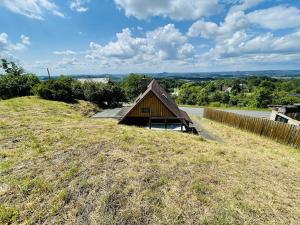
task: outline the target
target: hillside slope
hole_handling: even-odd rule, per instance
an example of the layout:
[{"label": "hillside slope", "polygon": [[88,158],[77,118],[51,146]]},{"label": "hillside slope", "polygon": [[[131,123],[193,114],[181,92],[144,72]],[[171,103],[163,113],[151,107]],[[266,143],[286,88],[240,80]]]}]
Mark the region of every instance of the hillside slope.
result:
[{"label": "hillside slope", "polygon": [[197,136],[179,133],[149,130],[118,125],[115,120],[87,119],[75,111],[73,106],[67,104],[42,100],[34,97],[24,97],[0,102],[0,219],[1,223],[26,224],[201,224],[300,224],[300,156],[299,151],[254,135],[206,120],[202,120],[203,126],[221,137],[225,143],[220,143],[204,140]]}]

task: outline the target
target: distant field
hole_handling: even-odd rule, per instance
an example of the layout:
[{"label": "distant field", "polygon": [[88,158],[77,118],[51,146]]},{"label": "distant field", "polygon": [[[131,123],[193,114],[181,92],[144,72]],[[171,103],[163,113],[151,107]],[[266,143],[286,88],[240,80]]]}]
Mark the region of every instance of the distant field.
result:
[{"label": "distant field", "polygon": [[84,117],[81,113],[87,114],[93,107],[84,102],[74,105],[42,100],[35,97],[24,97],[0,102],[0,224],[141,224],[300,224],[300,151],[283,145],[270,140],[207,120],[201,120],[203,127],[221,138],[223,142],[207,141],[198,136],[164,131],[156,131],[118,125],[115,120],[91,119]]}]

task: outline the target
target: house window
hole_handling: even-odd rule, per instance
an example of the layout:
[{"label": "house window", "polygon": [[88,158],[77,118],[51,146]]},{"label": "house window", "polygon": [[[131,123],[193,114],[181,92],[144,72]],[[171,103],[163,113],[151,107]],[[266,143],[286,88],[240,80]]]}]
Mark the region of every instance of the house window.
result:
[{"label": "house window", "polygon": [[150,113],[150,108],[148,107],[143,107],[141,110],[142,113]]},{"label": "house window", "polygon": [[276,115],[275,121],[286,123],[288,123],[288,119],[285,118],[279,115]]}]

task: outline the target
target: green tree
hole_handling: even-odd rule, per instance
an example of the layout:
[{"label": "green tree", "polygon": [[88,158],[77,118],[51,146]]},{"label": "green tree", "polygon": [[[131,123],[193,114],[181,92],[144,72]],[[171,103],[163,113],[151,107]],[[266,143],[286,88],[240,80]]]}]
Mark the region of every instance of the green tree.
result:
[{"label": "green tree", "polygon": [[272,91],[274,91],[276,87],[274,83],[275,82],[267,81],[269,80],[265,80],[261,82],[259,86],[259,88],[268,89]]},{"label": "green tree", "polygon": [[15,97],[27,96],[33,94],[33,86],[41,82],[40,81],[39,79],[36,75],[32,74],[25,74],[23,68],[17,65],[13,62],[9,62],[5,59],[1,59],[1,63],[0,67],[5,71],[5,74],[0,76],[0,99],[7,99]]},{"label": "green tree", "polygon": [[204,106],[209,104],[210,103],[209,96],[209,92],[206,90],[208,89],[202,88],[199,92],[197,96],[197,104],[200,105]]},{"label": "green tree", "polygon": [[4,73],[9,74],[17,76],[22,76],[20,75],[24,74],[24,69],[20,66],[19,66],[13,62],[10,62],[5,59],[1,59],[0,68],[1,68],[6,72]]},{"label": "green tree", "polygon": [[222,100],[222,93],[220,91],[216,91],[212,93],[211,93],[209,97],[211,103],[212,102],[221,102]]},{"label": "green tree", "polygon": [[[124,88],[129,100],[131,100],[131,101],[135,99],[141,94],[142,90],[142,80],[144,77],[144,75],[136,74],[130,74],[123,80],[122,85]],[[150,80],[150,77],[145,77],[149,84]]]},{"label": "green tree", "polygon": [[123,89],[117,84],[113,82],[109,82],[108,84],[101,83],[90,81],[85,81],[82,87],[85,99],[98,105],[102,107],[113,107],[117,106],[121,103],[127,101],[124,89]]},{"label": "green tree", "polygon": [[278,91],[274,93],[273,103],[271,104],[282,105],[288,105],[298,103],[300,103],[300,98],[296,96],[291,95],[287,92],[283,91]]},{"label": "green tree", "polygon": [[272,95],[272,91],[271,89],[263,88],[259,88],[255,91],[254,96],[254,101],[252,103],[253,106],[259,108],[267,108],[268,105],[273,103],[272,102],[273,97]]},{"label": "green tree", "polygon": [[221,102],[224,104],[228,104],[230,100],[230,94],[227,92],[221,92]]}]

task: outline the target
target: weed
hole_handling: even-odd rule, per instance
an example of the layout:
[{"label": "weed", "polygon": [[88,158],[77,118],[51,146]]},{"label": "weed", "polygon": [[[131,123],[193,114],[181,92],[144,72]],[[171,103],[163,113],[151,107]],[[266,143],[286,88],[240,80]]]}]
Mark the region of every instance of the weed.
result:
[{"label": "weed", "polygon": [[6,160],[0,163],[0,171],[5,172],[11,169],[14,164],[15,163],[11,160]]},{"label": "weed", "polygon": [[78,174],[79,170],[79,167],[77,165],[73,165],[70,170],[64,173],[63,176],[64,179],[70,179],[74,177]]},{"label": "weed", "polygon": [[105,161],[106,161],[107,158],[106,157],[104,154],[100,154],[98,157],[98,161],[101,163]]},{"label": "weed", "polygon": [[0,204],[0,223],[3,224],[10,224],[16,222],[19,215],[19,211],[14,207],[10,207]]}]

